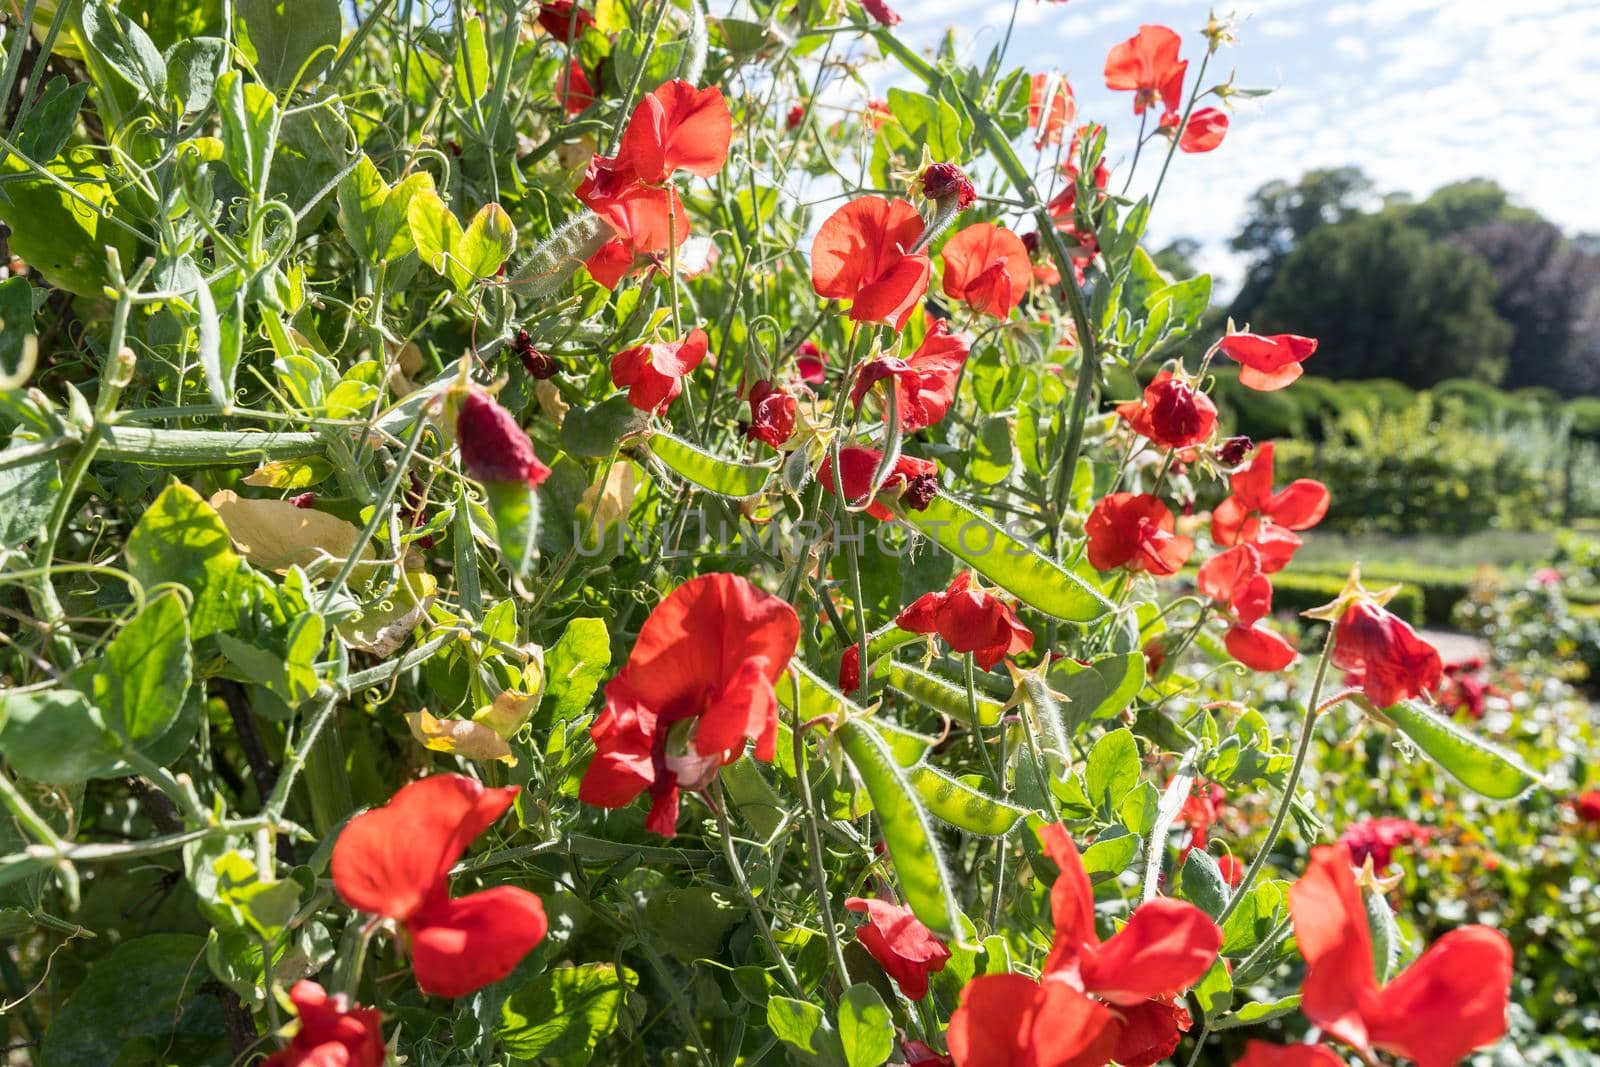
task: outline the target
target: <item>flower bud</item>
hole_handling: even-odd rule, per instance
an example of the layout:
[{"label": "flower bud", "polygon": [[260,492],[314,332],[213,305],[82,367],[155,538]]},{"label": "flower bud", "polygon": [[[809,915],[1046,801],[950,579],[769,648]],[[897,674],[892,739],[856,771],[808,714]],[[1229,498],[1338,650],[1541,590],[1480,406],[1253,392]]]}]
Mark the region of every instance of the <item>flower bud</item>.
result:
[{"label": "flower bud", "polygon": [[958,167],[949,163],[934,163],[926,169],[921,178],[924,194],[929,198],[939,202],[943,206],[953,198],[958,210],[964,210],[976,202],[977,196],[975,188],[972,183]]},{"label": "flower bud", "polygon": [[1254,447],[1254,443],[1248,436],[1240,435],[1226,439],[1221,443],[1218,450],[1218,460],[1225,467],[1234,467],[1239,465],[1251,451]]},{"label": "flower bud", "polygon": [[530,487],[538,487],[551,472],[535,455],[532,443],[511,414],[481,389],[474,387],[467,392],[457,419],[456,430],[463,466],[471,477],[483,483],[508,483],[525,482]]}]

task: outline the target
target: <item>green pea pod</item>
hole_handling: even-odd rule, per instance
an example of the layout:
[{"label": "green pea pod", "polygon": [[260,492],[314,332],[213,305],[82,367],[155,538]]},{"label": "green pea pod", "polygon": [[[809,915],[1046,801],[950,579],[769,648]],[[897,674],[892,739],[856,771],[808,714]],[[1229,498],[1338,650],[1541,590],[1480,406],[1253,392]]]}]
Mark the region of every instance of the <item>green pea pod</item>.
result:
[{"label": "green pea pod", "polygon": [[[871,716],[798,660],[791,660],[790,672],[774,685],[780,704],[792,712],[797,711],[802,722],[842,713],[847,718],[869,721],[899,766],[910,767],[920,762],[935,742],[934,738],[914,732],[883,719]],[[796,709],[796,692],[798,688],[798,705]]]},{"label": "green pea pod", "polygon": [[1392,720],[1399,729],[1426,754],[1467,787],[1484,796],[1496,799],[1512,799],[1540,781],[1539,776],[1509,752],[1478,737],[1459,725],[1414,702],[1406,701],[1382,710],[1382,714]]},{"label": "green pea pod", "polygon": [[767,465],[738,463],[715,455],[671,434],[658,431],[649,440],[650,452],[675,474],[699,488],[727,497],[743,499],[760,493],[773,473],[773,467]]},{"label": "green pea pod", "polygon": [[1007,835],[1028,812],[1026,808],[995,797],[933,767],[923,765],[911,769],[909,773],[910,782],[927,810],[937,818],[957,828],[976,835],[996,837]]},{"label": "green pea pod", "polygon": [[[965,688],[937,675],[914,666],[896,662],[891,665],[889,673],[889,685],[898,692],[954,719],[965,723],[970,721],[967,695]],[[978,694],[976,704],[979,725],[993,726],[1001,719],[1002,703],[982,694]]]},{"label": "green pea pod", "polygon": [[960,912],[950,888],[929,816],[881,734],[862,719],[849,719],[840,726],[835,735],[873,803],[903,897],[916,916],[937,935],[948,938],[959,937],[962,930]]},{"label": "green pea pod", "polygon": [[1021,541],[969,505],[943,493],[932,500],[924,511],[903,511],[903,521],[923,533],[993,583],[1040,612],[1069,622],[1088,623],[1100,618],[1113,608],[1098,587],[1098,581],[1081,568],[1071,572]]}]

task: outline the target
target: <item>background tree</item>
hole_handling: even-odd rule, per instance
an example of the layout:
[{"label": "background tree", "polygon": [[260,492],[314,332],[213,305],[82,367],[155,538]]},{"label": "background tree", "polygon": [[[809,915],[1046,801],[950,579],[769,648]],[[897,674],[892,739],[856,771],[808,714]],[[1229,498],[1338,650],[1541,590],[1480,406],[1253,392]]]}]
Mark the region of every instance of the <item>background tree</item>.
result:
[{"label": "background tree", "polygon": [[1241,321],[1246,321],[1262,299],[1277,270],[1302,239],[1320,227],[1357,215],[1373,196],[1373,182],[1356,166],[1311,170],[1295,182],[1276,180],[1259,187],[1250,199],[1245,223],[1229,247],[1250,257],[1246,277],[1229,311]]}]

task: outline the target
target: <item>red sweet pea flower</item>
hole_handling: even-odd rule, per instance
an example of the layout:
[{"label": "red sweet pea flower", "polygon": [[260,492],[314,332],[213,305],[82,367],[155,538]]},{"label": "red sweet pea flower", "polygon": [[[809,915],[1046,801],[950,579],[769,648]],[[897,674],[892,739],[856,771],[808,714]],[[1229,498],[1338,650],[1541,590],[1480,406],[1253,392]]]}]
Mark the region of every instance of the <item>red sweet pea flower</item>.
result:
[{"label": "red sweet pea flower", "polygon": [[889,8],[885,0],[862,0],[862,7],[868,14],[880,24],[886,26],[895,26],[901,22],[900,16]]},{"label": "red sweet pea flower", "polygon": [[1189,448],[1200,443],[1210,436],[1217,423],[1217,410],[1210,398],[1187,381],[1177,377],[1169,370],[1162,370],[1144,390],[1141,400],[1118,405],[1116,411],[1134,431],[1163,447],[1173,449]]},{"label": "red sweet pea flower", "polygon": [[1364,595],[1351,603],[1335,623],[1331,661],[1336,667],[1359,674],[1364,692],[1377,708],[1389,707],[1405,699],[1413,699],[1438,686],[1442,676],[1441,659],[1436,649],[1417,635],[1410,625],[1391,613],[1373,598]]},{"label": "red sweet pea flower", "polygon": [[1288,334],[1265,336],[1247,333],[1225,335],[1219,345],[1221,351],[1242,365],[1239,376],[1240,384],[1258,391],[1274,391],[1287,387],[1303,374],[1302,363],[1315,353],[1318,342],[1312,338]]},{"label": "red sweet pea flower", "polygon": [[617,163],[632,170],[640,182],[658,184],[667,181],[676,170],[684,170],[702,177],[713,177],[726,161],[732,134],[731,113],[720,89],[714,86],[698,90],[686,81],[673,79],[643,98],[635,109],[618,146]]},{"label": "red sweet pea flower", "polygon": [[680,341],[668,343],[653,343],[633,347],[614,356],[611,362],[611,375],[614,386],[629,389],[629,402],[637,409],[647,412],[663,412],[682,392],[682,379],[700,364],[707,352],[708,338],[704,330],[696,328]]},{"label": "red sweet pea flower", "polygon": [[1352,865],[1361,866],[1370,858],[1376,870],[1382,871],[1390,866],[1395,848],[1418,843],[1425,843],[1432,834],[1429,830],[1408,819],[1393,817],[1379,817],[1361,821],[1347,826],[1338,841],[1349,851]]},{"label": "red sweet pea flower", "polygon": [[632,255],[666,251],[674,242],[680,246],[689,236],[689,223],[682,203],[675,189],[642,184],[632,170],[618,159],[596,155],[591,159],[584,178],[574,194],[616,230],[623,250]]},{"label": "red sweet pea flower", "polygon": [[787,113],[785,120],[785,130],[792,130],[798,128],[804,120],[807,112],[805,105],[801,104],[794,104]]},{"label": "red sweet pea flower", "polygon": [[1345,1061],[1325,1046],[1301,1044],[1282,1046],[1256,1040],[1250,1040],[1247,1045],[1245,1055],[1234,1063],[1234,1067],[1345,1067]]},{"label": "red sweet pea flower", "polygon": [[579,114],[593,103],[596,97],[595,90],[587,75],[578,61],[575,59],[570,62],[565,87],[564,108],[569,115]]},{"label": "red sweet pea flower", "polygon": [[[868,390],[877,382],[888,378],[896,394],[896,409],[901,430],[908,433],[936,424],[943,419],[952,404],[962,368],[969,353],[969,339],[963,334],[949,334],[947,321],[940,319],[931,326],[918,349],[906,360],[882,355],[864,365],[859,372],[851,396],[852,403],[859,408]],[[884,404],[884,419],[888,420],[888,406]]]},{"label": "red sweet pea flower", "polygon": [[990,223],[979,223],[967,227],[952,236],[942,248],[944,264],[943,290],[946,295],[964,302],[979,311],[1004,319],[1021,300],[1032,278],[1032,268],[1026,247],[1012,231]]},{"label": "red sweet pea flower", "polygon": [[1220,503],[1213,512],[1211,526],[1212,538],[1218,545],[1253,544],[1259,551],[1264,573],[1274,573],[1286,566],[1301,542],[1291,531],[1310,529],[1323,519],[1330,503],[1330,494],[1322,483],[1309,479],[1297,479],[1279,492],[1273,493],[1274,464],[1274,444],[1267,442],[1261,445],[1251,463],[1231,476],[1232,495]]},{"label": "red sweet pea flower", "polygon": [[463,399],[456,423],[457,440],[463,464],[469,476],[482,483],[507,483],[524,482],[531,488],[537,487],[549,476],[550,470],[535,455],[532,442],[510,413],[480,388],[471,387]]},{"label": "red sweet pea flower", "polygon": [[352,1005],[344,995],[330,997],[318,983],[303,979],[290,988],[289,995],[299,1021],[299,1028],[287,1047],[267,1058],[262,1067],[384,1067],[385,1047],[380,1028],[380,1016],[378,1010]]},{"label": "red sweet pea flower", "polygon": [[852,897],[845,901],[846,909],[866,913],[868,922],[856,929],[856,938],[910,1000],[919,1000],[927,995],[930,975],[942,971],[952,954],[909,909],[884,900]]},{"label": "red sweet pea flower", "polygon": [[1058,74],[1037,73],[1031,77],[1028,122],[1036,131],[1035,148],[1059,143],[1064,130],[1076,117],[1075,97],[1069,82]]},{"label": "red sweet pea flower", "polygon": [[1231,854],[1224,854],[1216,858],[1219,870],[1229,886],[1235,888],[1242,882],[1245,871],[1245,866],[1237,857]]},{"label": "red sweet pea flower", "polygon": [[802,381],[812,385],[823,385],[826,380],[826,356],[814,341],[807,340],[801,344],[798,350],[797,370]]},{"label": "red sweet pea flower", "polygon": [[[936,463],[914,457],[900,456],[875,496],[887,494],[898,496],[902,504],[915,510],[924,510],[938,492]],[[839,449],[839,479],[846,501],[853,507],[862,506],[872,492],[872,482],[883,455],[881,451],[859,446],[849,446]],[[832,454],[825,457],[817,472],[817,478],[828,493],[836,492]],[[865,507],[867,514],[882,521],[891,521],[894,515],[882,504],[875,499]]]},{"label": "red sweet pea flower", "polygon": [[595,23],[595,17],[589,12],[577,7],[573,0],[550,0],[539,5],[537,22],[551,35],[564,43],[570,43],[573,37],[581,35],[584,30]]},{"label": "red sweet pea flower", "polygon": [[812,251],[812,278],[815,291],[824,298],[851,300],[850,318],[855,321],[880,322],[901,330],[926,291],[932,264],[925,252],[909,252],[920,241],[924,226],[921,216],[909,202],[868,195],[843,205],[820,226]]},{"label": "red sweet pea flower", "polygon": [[[1182,152],[1194,154],[1210,152],[1221,144],[1229,127],[1229,117],[1223,110],[1208,107],[1193,110],[1179,137],[1178,146]],[[1175,114],[1173,126],[1179,120]]]},{"label": "red sweet pea flower", "polygon": [[1276,671],[1288,667],[1298,657],[1295,648],[1279,634],[1257,624],[1270,615],[1272,591],[1270,582],[1263,572],[1262,558],[1254,545],[1240,544],[1210,559],[1200,570],[1197,579],[1200,590],[1223,606],[1235,621],[1225,636],[1225,644],[1233,658],[1255,670]]},{"label": "red sweet pea flower", "polygon": [[1570,802],[1574,812],[1580,822],[1591,824],[1600,823],[1600,790],[1590,790],[1575,796]]},{"label": "red sweet pea flower", "polygon": [[478,781],[456,774],[438,774],[403,786],[385,805],[354,817],[339,835],[332,852],[331,869],[336,891],[350,907],[397,921],[404,927],[410,942],[413,969],[420,990],[433,996],[460,997],[506,977],[545,936],[547,925],[540,899],[523,889],[505,885],[452,899],[449,894],[449,871],[471,843],[512,805],[520,789],[514,786],[486,790]]},{"label": "red sweet pea flower", "polygon": [[1094,926],[1093,892],[1071,838],[1058,823],[1039,832],[1046,849],[1061,870],[1050,895],[1056,935],[1040,981],[1016,974],[983,975],[967,983],[947,1031],[950,1050],[957,1067],[1102,1067],[1114,1058],[1125,1067],[1147,1067],[1171,1052],[1191,1020],[1174,998],[1205,974],[1216,958],[1222,942],[1221,930],[1192,904],[1161,897],[1136,907],[1124,929],[1102,943]]},{"label": "red sweet pea flower", "polygon": [[923,594],[895,618],[896,625],[909,632],[923,634],[937,633],[957,653],[973,652],[975,662],[985,670],[991,669],[1007,656],[1013,656],[1033,648],[1034,634],[1017,619],[1012,608],[993,594],[973,586],[971,571],[963,571],[955,577],[945,591]]},{"label": "red sweet pea flower", "polygon": [[1190,829],[1190,838],[1186,848],[1205,848],[1209,840],[1209,830],[1219,817],[1225,794],[1222,786],[1197,784],[1180,809],[1178,819]]},{"label": "red sweet pea flower", "polygon": [[752,386],[748,397],[751,408],[751,422],[746,435],[780,450],[793,434],[798,408],[798,400],[785,389],[763,379]]},{"label": "red sweet pea flower", "polygon": [[777,706],[773,685],[787,668],[799,637],[799,619],[787,602],[764,593],[739,576],[717,573],[693,578],[667,596],[645,621],[627,663],[605,688],[606,706],[590,729],[597,751],[580,784],[579,799],[598,807],[621,808],[648,790],[652,801],[646,828],[663,836],[673,836],[681,788],[697,791],[706,787],[721,767],[738,760],[751,740],[757,760],[772,761],[776,750]]},{"label": "red sweet pea flower", "polygon": [[846,694],[856,693],[861,685],[860,662],[860,644],[852,644],[844,650],[841,659],[838,676],[838,683],[840,691]]},{"label": "red sweet pea flower", "polygon": [[1108,55],[1105,67],[1106,86],[1110,89],[1135,91],[1134,114],[1141,114],[1159,98],[1167,111],[1179,110],[1182,103],[1182,87],[1188,62],[1178,59],[1181,43],[1179,35],[1167,27],[1156,25],[1142,25],[1135,36],[1113,47]]},{"label": "red sweet pea flower", "polygon": [[921,1041],[907,1040],[903,1044],[907,1067],[955,1067],[953,1059],[947,1055],[941,1054]]},{"label": "red sweet pea flower", "polygon": [[1453,1067],[1473,1050],[1494,1042],[1507,1031],[1506,1014],[1512,970],[1512,949],[1503,934],[1484,926],[1465,926],[1445,934],[1390,983],[1380,986],[1376,977],[1366,913],[1351,867],[1349,854],[1341,845],[1314,848],[1308,870],[1290,889],[1290,909],[1297,942],[1309,968],[1302,988],[1301,1013],[1330,1036],[1368,1054],[1376,1048],[1414,1061],[1420,1067]]},{"label": "red sweet pea flower", "polygon": [[1174,535],[1175,518],[1160,498],[1149,494],[1113,493],[1096,503],[1085,525],[1090,563],[1101,572],[1125,566],[1132,571],[1164,576],[1177,573],[1190,556],[1194,546],[1191,538]]},{"label": "red sweet pea flower", "polygon": [[594,281],[608,289],[614,290],[620,281],[635,265],[636,258],[625,239],[617,238],[603,244],[600,249],[584,263]]}]

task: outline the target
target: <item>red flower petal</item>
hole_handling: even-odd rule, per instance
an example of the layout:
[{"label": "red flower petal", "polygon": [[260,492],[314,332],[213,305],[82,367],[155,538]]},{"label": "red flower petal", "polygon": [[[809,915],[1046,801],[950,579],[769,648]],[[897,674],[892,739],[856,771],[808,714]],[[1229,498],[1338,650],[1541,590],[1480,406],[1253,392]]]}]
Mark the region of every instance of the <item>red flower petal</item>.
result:
[{"label": "red flower petal", "polygon": [[1433,943],[1415,962],[1381,990],[1379,1012],[1369,1021],[1371,1042],[1375,1047],[1414,1061],[1418,1067],[1453,1067],[1473,1050],[1491,1044],[1506,1033],[1508,993],[1512,978],[1513,956],[1509,942],[1502,933],[1484,926],[1467,926],[1450,931]]},{"label": "red flower petal", "polygon": [[618,148],[618,162],[631,168],[643,182],[657,184],[666,181],[675,170],[682,169],[706,178],[716,175],[726,161],[732,132],[731,113],[720,89],[713,87],[698,90],[688,82],[677,80],[666,82],[640,101],[629,121]]},{"label": "red flower petal", "polygon": [[922,236],[923,220],[911,203],[868,195],[839,207],[820,227],[812,249],[812,278],[815,291],[825,298],[854,301],[850,314],[855,321],[884,322],[900,330],[925,291],[932,266],[925,253],[908,254]]},{"label": "red flower petal", "polygon": [[458,898],[433,901],[407,926],[411,937],[412,961],[418,985],[424,993],[447,997],[461,997],[506,977],[547,932],[547,920],[539,898],[519,887],[501,886]]},{"label": "red flower petal", "polygon": [[978,310],[1002,319],[1007,317],[1025,293],[1032,278],[1032,267],[1026,248],[1015,233],[990,223],[978,223],[959,231],[946,242],[942,251],[944,266],[943,292],[952,298],[961,300]]},{"label": "red flower petal", "polygon": [[1374,602],[1364,600],[1351,604],[1335,625],[1332,661],[1335,666],[1361,674],[1363,689],[1377,707],[1388,707],[1405,699],[1414,699],[1438,686],[1442,677],[1442,663],[1437,649],[1417,635],[1410,625]]},{"label": "red flower petal", "polygon": [[1105,82],[1108,89],[1135,91],[1134,112],[1140,114],[1160,97],[1167,110],[1175,110],[1181,105],[1182,85],[1188,63],[1178,59],[1181,43],[1179,35],[1167,27],[1158,25],[1142,25],[1135,36],[1113,47],[1108,54],[1105,66]]},{"label": "red flower petal", "polygon": [[1286,387],[1301,376],[1303,368],[1299,365],[1316,351],[1317,341],[1312,338],[1288,334],[1265,336],[1248,333],[1239,333],[1225,336],[1219,346],[1222,352],[1241,364],[1240,384],[1259,391],[1274,391]]},{"label": "red flower petal", "polygon": [[868,923],[856,929],[856,938],[910,999],[919,1000],[927,995],[929,976],[942,970],[950,958],[950,952],[908,908],[875,898],[866,899],[853,897],[844,902],[847,909],[867,914]]},{"label": "red flower petal", "polygon": [[1378,990],[1365,912],[1344,847],[1315,847],[1306,871],[1290,890],[1290,910],[1299,950],[1309,966],[1302,988],[1301,1010],[1310,1021],[1337,1039],[1359,1048],[1368,1048],[1367,1012],[1375,1008]]},{"label": "red flower petal", "polygon": [[1222,943],[1222,932],[1204,912],[1190,903],[1159,896],[1136,907],[1125,927],[1104,942],[1081,970],[1084,988],[1114,1004],[1133,1005],[1151,998],[1175,995],[1200,979],[1216,959]]},{"label": "red flower petal", "polygon": [[1179,149],[1187,153],[1205,153],[1213,150],[1221,144],[1229,127],[1229,116],[1220,109],[1208,107],[1194,110],[1179,139]]},{"label": "red flower petal", "polygon": [[1252,1039],[1247,1045],[1245,1055],[1234,1063],[1234,1067],[1345,1067],[1345,1060],[1325,1046],[1300,1044],[1283,1046]]}]

